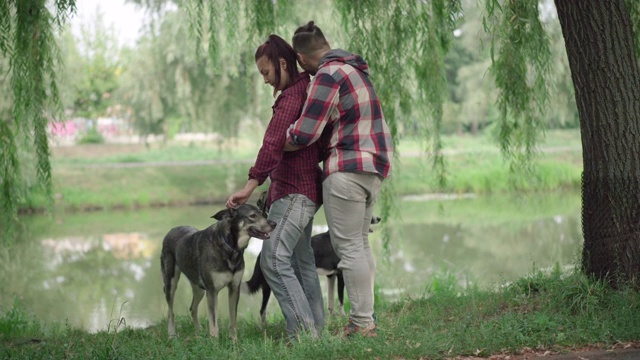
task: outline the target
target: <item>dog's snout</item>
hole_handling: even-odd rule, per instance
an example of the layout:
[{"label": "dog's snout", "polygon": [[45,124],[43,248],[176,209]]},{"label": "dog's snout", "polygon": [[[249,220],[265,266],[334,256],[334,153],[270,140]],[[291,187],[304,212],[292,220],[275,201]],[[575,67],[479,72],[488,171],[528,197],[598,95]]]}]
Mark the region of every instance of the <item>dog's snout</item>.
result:
[{"label": "dog's snout", "polygon": [[271,228],[275,228],[277,225],[277,223],[271,220],[267,220],[268,223]]}]

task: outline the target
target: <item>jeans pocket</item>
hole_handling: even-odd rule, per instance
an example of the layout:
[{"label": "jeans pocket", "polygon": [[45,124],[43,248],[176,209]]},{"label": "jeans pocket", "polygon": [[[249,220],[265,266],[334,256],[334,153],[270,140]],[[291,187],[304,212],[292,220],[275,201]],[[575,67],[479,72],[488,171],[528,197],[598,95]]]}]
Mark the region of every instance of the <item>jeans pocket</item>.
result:
[{"label": "jeans pocket", "polygon": [[357,200],[352,189],[355,185],[350,178],[349,173],[341,172],[337,172],[329,176],[327,180],[326,186],[323,186],[323,191],[327,191],[330,195],[344,200],[351,201],[355,201]]},{"label": "jeans pocket", "polygon": [[317,210],[317,206],[315,203],[305,196],[300,196],[300,221],[299,225],[303,230],[307,225],[313,218]]}]

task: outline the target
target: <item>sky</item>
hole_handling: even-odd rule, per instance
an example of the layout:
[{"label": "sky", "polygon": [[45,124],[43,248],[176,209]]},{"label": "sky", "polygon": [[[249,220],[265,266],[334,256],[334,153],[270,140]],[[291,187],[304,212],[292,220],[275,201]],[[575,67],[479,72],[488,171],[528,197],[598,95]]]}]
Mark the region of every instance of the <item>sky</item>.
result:
[{"label": "sky", "polygon": [[129,3],[125,3],[125,0],[76,0],[76,6],[77,10],[75,15],[70,20],[73,32],[75,35],[79,36],[81,24],[86,24],[95,17],[98,7],[104,15],[105,26],[112,24],[121,45],[126,44],[133,45],[138,36],[139,30],[144,17],[144,11],[133,4]]}]

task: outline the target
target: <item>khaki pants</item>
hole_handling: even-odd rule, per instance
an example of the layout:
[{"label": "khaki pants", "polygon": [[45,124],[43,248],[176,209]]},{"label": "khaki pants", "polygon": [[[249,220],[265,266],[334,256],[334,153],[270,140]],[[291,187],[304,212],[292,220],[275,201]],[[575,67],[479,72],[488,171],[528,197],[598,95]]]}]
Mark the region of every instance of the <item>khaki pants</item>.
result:
[{"label": "khaki pants", "polygon": [[333,247],[341,261],[337,266],[342,271],[349,300],[351,304],[350,319],[356,326],[366,327],[373,323],[374,301],[374,281],[376,266],[368,240],[369,229],[374,205],[383,179],[376,174],[366,173],[336,172],[330,175],[323,181],[323,195],[324,209]]}]

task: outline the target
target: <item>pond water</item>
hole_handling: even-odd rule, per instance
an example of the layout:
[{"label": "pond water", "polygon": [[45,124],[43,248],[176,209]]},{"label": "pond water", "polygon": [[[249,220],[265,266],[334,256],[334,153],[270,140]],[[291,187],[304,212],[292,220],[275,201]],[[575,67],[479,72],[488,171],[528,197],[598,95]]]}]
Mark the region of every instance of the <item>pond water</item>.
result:
[{"label": "pond water", "polygon": [[[142,327],[147,326],[165,318],[167,309],[162,290],[159,260],[162,239],[170,228],[179,225],[191,225],[201,229],[211,224],[210,216],[224,205],[194,207],[149,209],[127,212],[119,211],[23,217],[19,239],[11,248],[0,248],[0,314],[16,304],[46,323],[67,324],[91,331],[108,330],[123,318],[127,326]],[[369,238],[378,261],[377,292],[388,301],[427,294],[430,287],[447,279],[462,286],[477,286],[487,288],[516,279],[537,269],[555,266],[570,267],[577,263],[582,246],[580,219],[580,196],[576,193],[554,193],[523,196],[451,197],[407,197],[398,201],[398,215],[390,221],[391,242],[384,247],[379,224]],[[239,317],[257,321],[261,295],[240,297]],[[177,315],[187,315],[192,292],[184,276],[178,286],[175,308]],[[246,265],[245,280],[251,276],[256,257],[261,247],[261,241],[253,238],[245,254]],[[314,221],[314,233],[327,230],[322,208]],[[227,293],[224,289],[220,295],[220,317],[228,318],[226,301]],[[276,301],[272,298],[267,312],[272,316],[281,316]],[[200,315],[204,318],[206,311],[204,299],[200,307]],[[326,304],[326,282],[323,277],[322,284]]]}]

